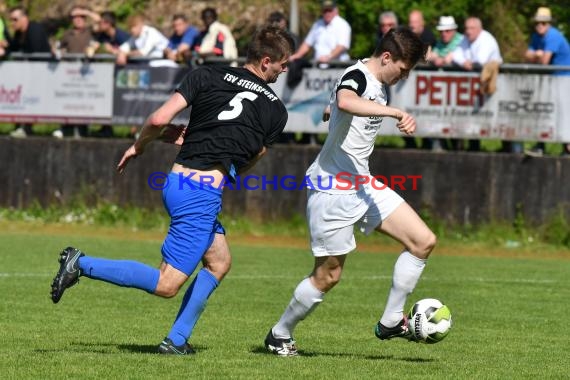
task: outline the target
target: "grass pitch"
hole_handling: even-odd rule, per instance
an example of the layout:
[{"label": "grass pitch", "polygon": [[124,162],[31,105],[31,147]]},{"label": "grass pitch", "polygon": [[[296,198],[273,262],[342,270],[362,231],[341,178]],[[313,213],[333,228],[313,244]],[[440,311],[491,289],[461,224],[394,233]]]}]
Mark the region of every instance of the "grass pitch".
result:
[{"label": "grass pitch", "polygon": [[262,378],[361,379],[444,378],[449,379],[568,378],[568,300],[570,296],[570,254],[544,258],[483,257],[439,254],[436,249],[415,292],[409,298],[408,307],[416,300],[429,297],[442,299],[452,310],[454,325],[448,337],[436,345],[415,344],[400,340],[380,341],[374,337],[373,327],[380,315],[390,284],[396,253],[379,247],[377,253],[357,252],[349,256],[341,284],[325,297],[325,302],[296,329],[296,337],[301,357],[281,358],[264,353],[263,338],[286,306],[296,285],[311,269],[312,259],[307,248],[280,248],[232,241],[231,230],[229,238],[234,259],[232,271],[211,298],[191,340],[198,353],[189,357],[166,357],[155,354],[156,346],[166,334],[178,309],[183,291],[176,299],[164,300],[133,289],[125,289],[86,279],[67,291],[59,304],[53,305],[49,297],[50,283],[58,267],[58,252],[67,245],[75,245],[91,255],[138,260],[154,266],[160,261],[160,235],[142,237],[125,231],[104,230],[89,234],[74,230],[45,234],[40,226],[3,229],[0,236],[0,287],[2,294],[0,305],[0,375],[3,379],[108,378],[132,379],[153,378]]}]

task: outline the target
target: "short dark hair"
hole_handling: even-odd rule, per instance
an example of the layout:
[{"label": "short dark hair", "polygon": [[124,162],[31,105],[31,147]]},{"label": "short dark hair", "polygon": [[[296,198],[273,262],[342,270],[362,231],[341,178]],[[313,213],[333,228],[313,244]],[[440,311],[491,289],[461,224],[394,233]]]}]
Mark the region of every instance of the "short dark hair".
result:
[{"label": "short dark hair", "polygon": [[280,22],[284,20],[287,21],[287,20],[285,16],[282,12],[278,11],[274,11],[276,12],[272,12],[268,17],[267,22],[270,24],[276,23]]},{"label": "short dark hair", "polygon": [[185,22],[189,21],[185,14],[179,13],[172,15],[172,21],[175,21],[179,19],[183,20]]},{"label": "short dark hair", "polygon": [[385,34],[373,54],[374,57],[379,57],[382,53],[387,52],[391,54],[394,61],[403,61],[414,66],[420,61],[425,59],[427,52],[428,46],[422,42],[418,36],[408,28],[399,28],[397,29],[392,29]]},{"label": "short dark hair", "polygon": [[267,56],[273,61],[280,60],[292,54],[294,50],[294,40],[289,32],[280,28],[268,25],[256,30],[248,46],[246,63],[260,62],[263,57]]},{"label": "short dark hair", "polygon": [[105,21],[111,25],[113,27],[117,26],[116,25],[116,15],[114,12],[110,11],[105,11],[100,14],[101,19]]},{"label": "short dark hair", "polygon": [[201,17],[202,19],[207,18],[212,18],[213,20],[217,20],[217,13],[215,9],[210,7],[206,8],[201,12]]},{"label": "short dark hair", "polygon": [[28,13],[27,8],[21,5],[17,5],[9,9],[9,13],[11,13],[15,11],[20,11],[24,16],[28,16]]}]

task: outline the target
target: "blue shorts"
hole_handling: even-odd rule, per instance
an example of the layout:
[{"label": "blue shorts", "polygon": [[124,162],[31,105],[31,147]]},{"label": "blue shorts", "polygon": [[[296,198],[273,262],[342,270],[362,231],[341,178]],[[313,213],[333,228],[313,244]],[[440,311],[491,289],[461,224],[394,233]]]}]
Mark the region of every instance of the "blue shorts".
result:
[{"label": "blue shorts", "polygon": [[224,228],[217,219],[222,203],[222,190],[202,185],[198,182],[190,180],[193,186],[179,182],[179,174],[170,172],[168,178],[168,184],[163,190],[163,203],[171,219],[169,230],[162,247],[163,260],[178,270],[190,276],[193,272],[212,243],[216,233],[226,234]]}]

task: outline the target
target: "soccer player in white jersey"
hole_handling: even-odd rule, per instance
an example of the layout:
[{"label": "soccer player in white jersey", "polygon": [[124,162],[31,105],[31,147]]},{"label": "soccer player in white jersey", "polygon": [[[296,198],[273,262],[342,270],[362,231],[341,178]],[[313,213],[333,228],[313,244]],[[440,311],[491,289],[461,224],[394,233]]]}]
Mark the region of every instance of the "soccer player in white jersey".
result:
[{"label": "soccer player in white jersey", "polygon": [[[329,135],[320,153],[307,172],[313,184],[332,182],[332,188],[309,190],[307,210],[312,252],[315,258],[314,267],[310,275],[299,283],[289,304],[277,324],[270,329],[265,340],[265,345],[268,350],[281,356],[292,356],[298,353],[292,333],[297,324],[311,313],[323,300],[325,294],[339,282],[347,255],[355,249],[354,225],[366,233],[377,231],[388,235],[402,243],[404,247],[395,264],[391,288],[383,314],[375,327],[375,335],[382,340],[398,337],[412,339],[403,310],[407,297],[414,289],[426,264],[426,260],[436,243],[436,237],[410,206],[395,192],[381,183],[365,183],[364,178],[372,180],[368,163],[383,117],[390,117],[398,120],[397,126],[402,133],[409,135],[414,133],[416,126],[414,118],[404,111],[386,105],[386,88],[407,77],[411,69],[421,60],[425,59],[427,48],[415,34],[408,30],[391,30],[382,40],[371,58],[361,61],[346,69],[331,95]],[[349,187],[347,183],[348,177],[353,179]]]}]

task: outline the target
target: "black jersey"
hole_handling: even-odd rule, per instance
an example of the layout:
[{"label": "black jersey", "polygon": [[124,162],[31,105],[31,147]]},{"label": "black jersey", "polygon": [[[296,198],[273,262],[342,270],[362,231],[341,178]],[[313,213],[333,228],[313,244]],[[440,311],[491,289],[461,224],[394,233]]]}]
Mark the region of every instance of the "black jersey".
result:
[{"label": "black jersey", "polygon": [[186,76],[176,91],[180,93],[192,107],[190,119],[181,149],[175,162],[196,169],[205,170],[217,164],[223,165],[230,177],[234,177],[238,170],[249,163],[264,147],[272,145],[285,127],[288,115],[285,106],[265,82],[247,69],[230,67],[212,66],[195,69]]}]

